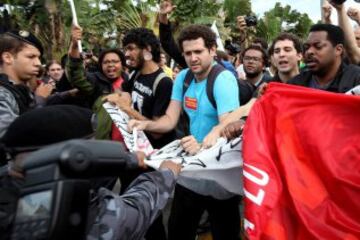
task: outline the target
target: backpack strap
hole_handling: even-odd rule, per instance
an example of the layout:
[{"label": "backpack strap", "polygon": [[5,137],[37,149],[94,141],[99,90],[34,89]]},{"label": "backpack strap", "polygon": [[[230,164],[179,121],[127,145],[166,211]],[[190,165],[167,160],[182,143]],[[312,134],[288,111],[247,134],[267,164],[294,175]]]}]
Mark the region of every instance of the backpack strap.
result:
[{"label": "backpack strap", "polygon": [[189,68],[185,76],[185,78],[183,84],[183,93],[182,95],[184,98],[185,94],[185,93],[189,87],[191,82],[194,78],[194,76],[190,69]]},{"label": "backpack strap", "polygon": [[160,82],[163,78],[167,77],[167,76],[164,72],[160,72],[162,73],[158,74],[153,84],[152,91],[153,95],[155,95],[156,90]]},{"label": "backpack strap", "polygon": [[[221,72],[225,70],[225,69],[222,65],[218,64],[217,64],[213,66],[207,78],[206,90],[207,96],[210,102],[215,109],[217,109],[216,102],[215,100],[213,91],[214,87],[214,83],[217,77]],[[189,70],[188,71],[185,76],[183,87],[183,95],[184,97],[185,93],[194,77],[193,73]]]},{"label": "backpack strap", "polygon": [[216,79],[220,73],[226,70],[222,65],[218,64],[217,64],[213,66],[207,78],[207,82],[206,89],[207,96],[210,102],[215,109],[217,109],[216,100],[215,102],[214,93],[214,84]]}]

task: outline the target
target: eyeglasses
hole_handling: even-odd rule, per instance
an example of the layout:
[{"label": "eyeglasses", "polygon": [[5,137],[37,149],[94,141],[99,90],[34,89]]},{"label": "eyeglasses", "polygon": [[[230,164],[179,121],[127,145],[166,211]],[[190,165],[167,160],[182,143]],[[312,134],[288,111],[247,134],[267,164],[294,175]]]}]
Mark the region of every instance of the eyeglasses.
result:
[{"label": "eyeglasses", "polygon": [[251,60],[255,62],[259,62],[263,60],[262,59],[258,57],[244,56],[243,60],[246,61],[250,61]]},{"label": "eyeglasses", "polygon": [[103,61],[102,64],[107,65],[112,64],[116,64],[120,62],[120,60],[105,60],[107,61]]}]

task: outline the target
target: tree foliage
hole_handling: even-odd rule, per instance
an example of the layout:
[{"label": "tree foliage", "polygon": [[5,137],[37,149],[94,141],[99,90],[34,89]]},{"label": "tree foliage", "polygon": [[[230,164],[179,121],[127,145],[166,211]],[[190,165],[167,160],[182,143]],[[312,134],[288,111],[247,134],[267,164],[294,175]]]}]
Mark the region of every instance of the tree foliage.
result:
[{"label": "tree foliage", "polygon": [[[157,34],[157,20],[158,0],[75,0],[76,9],[79,23],[84,30],[83,44],[87,49],[95,46],[120,46],[122,35],[130,29],[141,26],[153,29]],[[59,58],[62,54],[66,53],[70,38],[70,30],[72,18],[68,0],[6,0],[2,1],[9,6],[9,15],[0,11],[1,19],[7,22],[0,27],[16,27],[30,30],[43,42],[47,59],[54,58]],[[251,14],[251,0],[171,0],[177,7],[171,18],[176,33],[186,25],[195,23],[211,25],[216,19],[219,31],[224,41],[230,37],[236,38],[238,33],[236,26],[236,16]],[[287,5],[283,7],[280,3],[276,3],[274,8],[265,13],[264,17],[260,19],[253,35],[265,38],[269,42],[282,31],[293,32],[304,39],[312,23],[307,14],[302,14]]]},{"label": "tree foliage", "polygon": [[311,25],[313,24],[311,20],[307,14],[300,13],[296,10],[292,10],[291,6],[287,5],[283,7],[278,1],[274,7],[274,8],[264,13],[264,17],[259,20],[256,33],[256,36],[261,37],[265,39],[269,42],[277,36],[281,32],[288,32],[293,33],[302,38],[306,37]]}]

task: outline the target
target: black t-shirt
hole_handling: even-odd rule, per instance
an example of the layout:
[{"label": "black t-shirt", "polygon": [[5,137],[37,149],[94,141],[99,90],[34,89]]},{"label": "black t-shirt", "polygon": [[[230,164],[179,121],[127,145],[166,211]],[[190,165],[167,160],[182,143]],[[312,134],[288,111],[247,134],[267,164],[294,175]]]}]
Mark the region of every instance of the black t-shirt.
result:
[{"label": "black t-shirt", "polygon": [[[164,115],[170,102],[173,82],[169,77],[165,77],[161,79],[156,88],[155,93],[153,93],[153,87],[156,77],[163,71],[160,67],[156,72],[149,74],[143,75],[141,74],[136,77],[137,73],[133,74],[132,78],[130,81],[123,83],[123,90],[131,94],[133,104],[133,108],[139,112],[144,116],[150,119],[154,119],[156,117],[160,117]],[[160,148],[172,141],[176,138],[175,131],[170,131],[158,139],[154,139],[150,134],[146,134],[149,140],[154,148]]]}]

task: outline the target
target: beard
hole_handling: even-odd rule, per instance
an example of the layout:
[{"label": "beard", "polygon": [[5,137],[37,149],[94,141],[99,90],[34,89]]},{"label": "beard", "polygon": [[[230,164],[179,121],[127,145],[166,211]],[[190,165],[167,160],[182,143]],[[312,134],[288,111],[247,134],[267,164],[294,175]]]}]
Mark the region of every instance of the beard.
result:
[{"label": "beard", "polygon": [[244,69],[246,76],[246,78],[254,78],[258,76],[263,72],[261,71],[253,72],[249,72]]},{"label": "beard", "polygon": [[142,55],[139,55],[137,59],[137,64],[135,66],[127,65],[127,67],[131,70],[141,70],[143,68],[145,61]]}]

